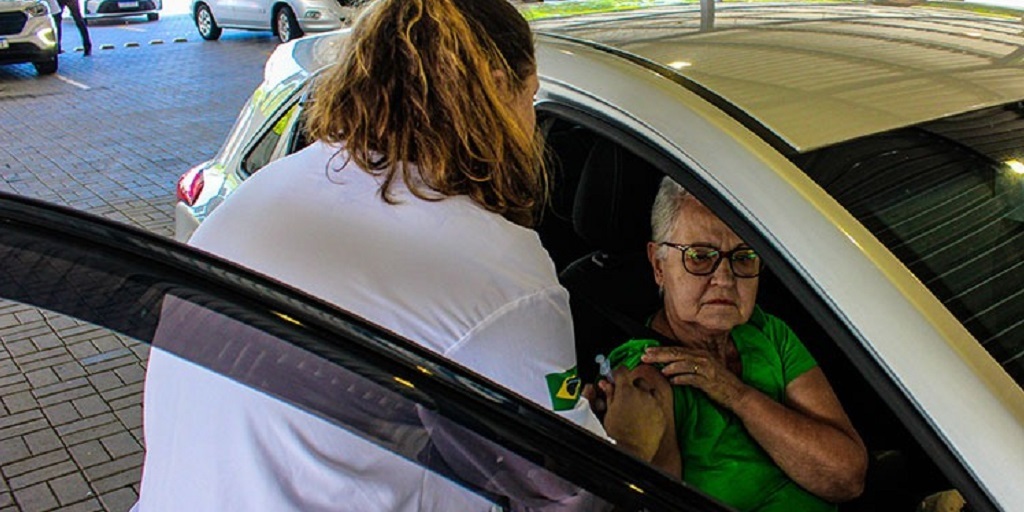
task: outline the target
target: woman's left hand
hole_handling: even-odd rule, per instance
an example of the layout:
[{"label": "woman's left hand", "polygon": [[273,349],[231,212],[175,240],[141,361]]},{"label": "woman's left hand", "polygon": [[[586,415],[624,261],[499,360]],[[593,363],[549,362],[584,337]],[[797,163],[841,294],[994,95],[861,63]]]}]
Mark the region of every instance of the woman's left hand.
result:
[{"label": "woman's left hand", "polygon": [[663,364],[662,372],[672,385],[692,386],[702,390],[714,401],[731,410],[741,401],[750,388],[739,379],[715,354],[703,349],[674,346],[652,347],[645,350],[642,361],[649,364]]}]

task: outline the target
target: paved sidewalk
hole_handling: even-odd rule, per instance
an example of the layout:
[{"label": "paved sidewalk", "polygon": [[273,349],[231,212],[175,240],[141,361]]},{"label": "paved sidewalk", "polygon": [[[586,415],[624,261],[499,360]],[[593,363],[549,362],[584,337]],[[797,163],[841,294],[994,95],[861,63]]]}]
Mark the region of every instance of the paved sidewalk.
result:
[{"label": "paved sidewalk", "polygon": [[[175,180],[188,168],[214,155],[243,104],[262,78],[262,66],[275,45],[268,33],[226,33],[220,42],[200,42],[187,16],[166,16],[156,23],[119,22],[90,25],[94,45],[110,44],[111,50],[96,50],[89,59],[75,53],[63,54],[58,75],[38,78],[30,66],[0,66],[0,189],[81,209],[165,235],[171,235]],[[97,327],[19,304],[0,301],[0,511],[126,511],[136,499],[143,455],[141,393],[148,348]],[[65,29],[65,49],[76,47],[77,31]],[[158,37],[170,41],[177,37],[188,37],[188,42],[151,45],[145,43]]]}]

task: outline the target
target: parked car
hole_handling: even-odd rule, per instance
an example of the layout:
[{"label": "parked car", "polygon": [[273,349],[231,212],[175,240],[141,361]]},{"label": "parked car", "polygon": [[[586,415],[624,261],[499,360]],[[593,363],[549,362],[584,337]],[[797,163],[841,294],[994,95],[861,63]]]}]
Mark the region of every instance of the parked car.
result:
[{"label": "parked car", "polygon": [[[1024,410],[1024,263],[1024,64],[1016,57],[1024,43],[1018,20],[922,6],[901,7],[855,4],[715,4],[714,16],[692,3],[663,0],[623,11],[625,4],[570,2],[532,4],[527,11],[536,29],[541,86],[536,101],[538,125],[550,148],[555,181],[551,204],[538,231],[572,297],[581,373],[585,375],[602,340],[620,340],[630,330],[612,317],[642,321],[658,302],[644,250],[650,234],[648,217],[657,183],[666,174],[685,186],[765,257],[758,303],[789,322],[817,359],[874,456],[865,495],[845,510],[911,510],[927,494],[957,488],[974,510],[1015,510],[1024,496]],[[347,35],[341,32],[306,38],[278,48],[268,61],[264,80],[242,111],[224,146],[213,160],[186,172],[177,183],[176,236],[182,241],[248,177],[268,162],[306,146],[301,121],[313,81]]]},{"label": "parked car", "polygon": [[56,40],[56,28],[47,3],[43,0],[1,0],[0,5],[0,64],[32,63],[39,75],[55,74],[58,69],[58,46]]},{"label": "parked car", "polygon": [[149,22],[158,20],[162,6],[162,0],[82,0],[82,14],[87,20],[92,19],[114,17],[145,16]]},{"label": "parked car", "polygon": [[354,16],[356,0],[254,0],[244,1],[222,0],[192,0],[191,7],[192,16],[201,37],[207,40],[215,40],[220,37],[224,28],[264,31],[269,30],[283,43],[301,37],[306,33],[330,31],[343,27],[349,24]]}]

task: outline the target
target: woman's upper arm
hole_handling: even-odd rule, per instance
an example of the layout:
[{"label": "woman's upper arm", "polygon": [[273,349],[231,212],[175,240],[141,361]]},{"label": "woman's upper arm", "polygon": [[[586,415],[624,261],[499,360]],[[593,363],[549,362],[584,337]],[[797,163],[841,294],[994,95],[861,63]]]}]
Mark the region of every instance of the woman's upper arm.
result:
[{"label": "woman's upper arm", "polygon": [[810,417],[829,424],[854,437],[858,437],[850,421],[821,368],[816,366],[791,381],[785,388],[786,405]]}]

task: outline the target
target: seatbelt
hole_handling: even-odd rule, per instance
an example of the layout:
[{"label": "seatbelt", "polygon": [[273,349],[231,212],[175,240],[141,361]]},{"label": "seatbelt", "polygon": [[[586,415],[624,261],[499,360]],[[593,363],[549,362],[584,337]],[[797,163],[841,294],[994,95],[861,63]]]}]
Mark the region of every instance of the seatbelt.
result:
[{"label": "seatbelt", "polygon": [[644,323],[635,320],[618,311],[599,303],[591,298],[582,295],[577,297],[577,300],[601,314],[621,329],[631,338],[653,339],[664,345],[678,345],[678,342],[667,337],[659,333]]}]

